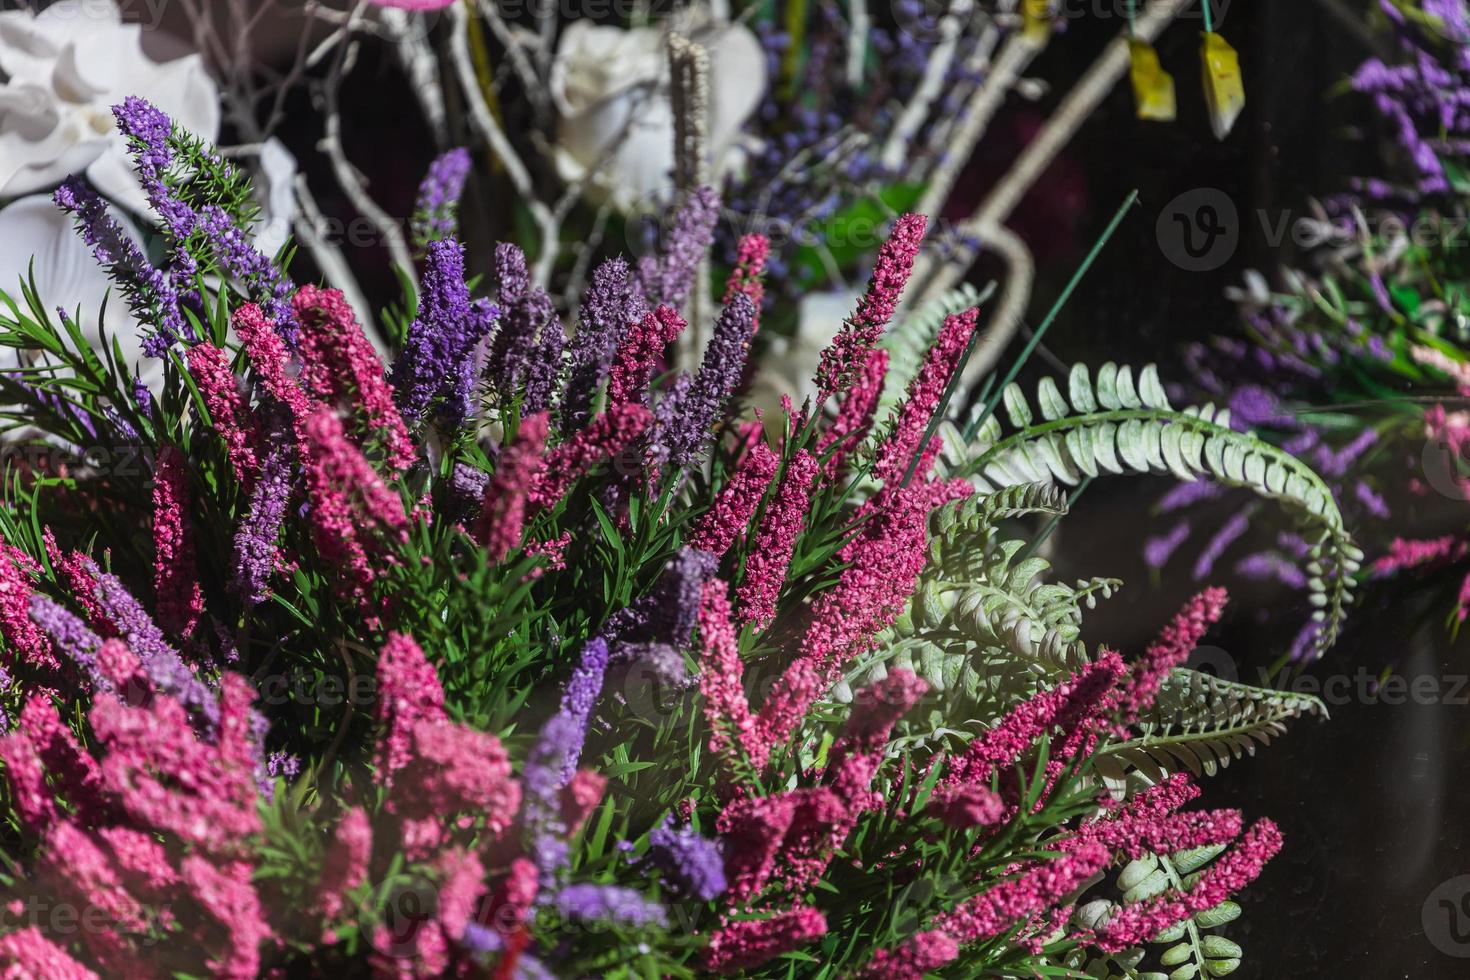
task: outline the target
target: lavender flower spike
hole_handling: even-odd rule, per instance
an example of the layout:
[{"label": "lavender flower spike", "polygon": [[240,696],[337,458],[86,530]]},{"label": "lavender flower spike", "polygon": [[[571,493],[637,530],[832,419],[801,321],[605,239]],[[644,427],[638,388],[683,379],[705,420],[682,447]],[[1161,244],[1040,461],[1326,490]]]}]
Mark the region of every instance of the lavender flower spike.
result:
[{"label": "lavender flower spike", "polygon": [[277,543],[291,490],[291,479],[294,455],[289,444],[283,441],[272,446],[262,463],[252,494],[249,512],[238,528],[235,538],[235,565],[234,590],[252,605],[265,601],[269,594],[269,584],[277,563]]},{"label": "lavender flower spike", "polygon": [[38,593],[30,596],[29,614],[32,621],[50,636],[56,648],[73,662],[90,680],[95,690],[110,692],[113,686],[105,677],[96,661],[96,655],[103,641],[76,616],[56,601]]},{"label": "lavender flower spike", "polygon": [[434,400],[452,386],[456,394],[473,382],[460,376],[460,369],[469,362],[472,349],[489,330],[498,311],[484,300],[472,304],[465,281],[463,247],[453,238],[429,243],[418,315],[411,325],[404,351],[394,363],[390,376],[401,414],[410,422],[421,418]]},{"label": "lavender flower spike", "polygon": [[109,214],[104,200],[75,177],[70,177],[55,191],[54,198],[57,205],[75,217],[78,230],[84,242],[93,249],[94,258],[120,286],[130,309],[141,323],[157,323],[158,331],[143,339],[143,350],[148,356],[159,357],[180,338],[192,338],[192,331],[181,311],[178,292],[165,274],[150,263],[139,246]]},{"label": "lavender flower spike", "polygon": [[522,779],[524,795],[523,818],[528,834],[528,846],[547,886],[566,863],[565,829],[560,818],[560,792],[576,772],[585,740],[590,714],[601,692],[609,658],[608,645],[600,636],[589,641],[583,648],[580,661],[566,685],[558,712],[544,725],[528,756]]},{"label": "lavender flower spike", "polygon": [[650,305],[662,304],[677,308],[681,306],[694,287],[697,271],[710,246],[719,214],[719,197],[710,187],[699,187],[692,192],[676,216],[665,249],[660,257],[646,256],[639,262],[639,277]]},{"label": "lavender flower spike", "polygon": [[103,612],[138,658],[153,685],[161,692],[175,697],[184,706],[198,713],[211,733],[219,722],[219,704],[208,688],[182,660],[144,609],[115,575],[102,572],[93,565],[91,570],[96,582],[96,597]]},{"label": "lavender flower spike", "polygon": [[419,188],[411,230],[414,240],[422,247],[433,241],[455,236],[458,226],[458,206],[471,165],[471,155],[465,147],[450,149],[435,159]]},{"label": "lavender flower spike", "polygon": [[713,427],[721,416],[742,375],[756,323],[757,310],[750,297],[736,292],[716,323],[699,371],[677,411],[673,412],[667,429],[658,437],[669,453],[669,461],[679,466],[685,466],[697,460],[710,440]]},{"label": "lavender flower spike", "polygon": [[562,401],[562,429],[567,433],[578,431],[589,422],[591,404],[595,391],[605,377],[617,348],[630,324],[641,320],[647,311],[643,297],[634,287],[631,272],[625,260],[619,257],[604,261],[593,273],[591,282],[583,297],[578,328],[570,346],[568,379]]},{"label": "lavender flower spike", "polygon": [[568,918],[590,923],[613,924],[635,927],[666,925],[666,914],[662,906],[648,900],[632,889],[617,886],[591,883],[578,883],[563,888],[553,897],[553,903],[559,913]]},{"label": "lavender flower spike", "polygon": [[649,834],[649,859],[660,871],[666,881],[677,894],[691,896],[703,901],[713,900],[726,890],[727,883],[724,871],[724,859],[717,841],[700,836],[692,827],[675,828],[667,820],[664,825]]}]

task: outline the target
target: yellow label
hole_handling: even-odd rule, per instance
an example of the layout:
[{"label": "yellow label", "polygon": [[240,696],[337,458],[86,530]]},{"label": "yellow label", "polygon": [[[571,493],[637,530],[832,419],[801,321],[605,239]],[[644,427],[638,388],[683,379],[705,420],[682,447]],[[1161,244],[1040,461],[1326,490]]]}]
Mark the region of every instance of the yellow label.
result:
[{"label": "yellow label", "polygon": [[1176,104],[1175,83],[1173,77],[1162,68],[1157,52],[1148,42],[1137,39],[1129,39],[1130,75],[1135,98],[1137,117],[1144,120],[1171,121],[1176,118]]},{"label": "yellow label", "polygon": [[1052,28],[1052,7],[1051,0],[1024,0],[1023,9],[1024,32],[1026,37],[1037,42],[1044,42],[1049,38]]},{"label": "yellow label", "polygon": [[1203,35],[1202,62],[1204,90],[1212,128],[1217,138],[1223,140],[1231,131],[1245,104],[1243,82],[1237,53],[1218,33],[1208,32]]}]

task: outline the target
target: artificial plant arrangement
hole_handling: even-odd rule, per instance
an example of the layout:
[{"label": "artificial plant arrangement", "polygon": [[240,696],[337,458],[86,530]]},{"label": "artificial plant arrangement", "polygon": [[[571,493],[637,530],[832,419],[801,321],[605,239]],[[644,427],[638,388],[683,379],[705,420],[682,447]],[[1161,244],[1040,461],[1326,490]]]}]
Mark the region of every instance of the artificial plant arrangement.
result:
[{"label": "artificial plant arrangement", "polygon": [[743,239],[696,370],[665,369],[712,241],[713,191],[698,188],[679,206],[665,247],[633,264],[613,256],[592,270],[572,337],[513,243],[496,247],[493,277],[466,279],[451,167],[433,167],[413,227],[422,288],[384,317],[395,353],[380,360],[339,290],[291,280],[289,247],[274,261],[251,246],[251,192],[239,169],[140,98],[115,109],[166,244],[164,264],[153,264],[87,183],[71,178],[55,193],[138,322],[163,381],[152,390],[114,344],[95,352],[61,297],[0,294],[0,344],[26,353],[27,366],[0,376],[9,431],[0,587],[4,666],[4,964],[26,976],[694,976],[1226,976],[1240,965],[1241,947],[1216,931],[1241,913],[1233,900],[1282,844],[1274,824],[1229,810],[1187,810],[1202,778],[1322,708],[1317,699],[1234,684],[1182,666],[1226,604],[1221,589],[1201,591],[1145,650],[1129,657],[1083,640],[1083,611],[1116,591],[1116,581],[1052,582],[1019,517],[1065,513],[1058,484],[1106,473],[1166,473],[1245,486],[1293,514],[1314,551],[1315,650],[1326,650],[1341,627],[1358,558],[1329,489],[1309,467],[1204,407],[1172,409],[1153,368],[1080,367],[1028,398],[1006,378],[972,414],[949,411],[956,378],[975,342],[977,311],[964,290],[890,324],[924,239],[924,218],[902,215],[878,253],[865,294],[821,359],[814,398],[751,421],[739,411],[744,363],[761,318],[767,242]]},{"label": "artificial plant arrangement", "polygon": [[[1470,270],[1465,261],[1465,134],[1470,127],[1461,104],[1470,75],[1470,20],[1458,3],[1382,1],[1376,6],[1393,55],[1367,59],[1350,78],[1347,94],[1368,104],[1384,139],[1384,177],[1355,179],[1350,190],[1328,196],[1292,229],[1310,242],[1304,269],[1284,268],[1277,289],[1255,271],[1234,295],[1242,310],[1243,335],[1192,343],[1184,353],[1195,388],[1230,406],[1236,419],[1258,429],[1264,438],[1312,461],[1363,537],[1372,562],[1364,577],[1449,567],[1461,570],[1447,620],[1455,629],[1470,613],[1470,579],[1462,576],[1470,546],[1443,502],[1470,499],[1465,447],[1470,441],[1470,420],[1456,405],[1470,390]],[[1289,531],[1268,547],[1239,545],[1258,506],[1229,500],[1227,518],[1204,520],[1213,535],[1192,553],[1194,577],[1207,578],[1218,560],[1231,553],[1234,573],[1304,588],[1312,573],[1302,565],[1310,546]],[[1172,520],[1145,548],[1150,565],[1164,566],[1190,537],[1207,501],[1223,497],[1226,488],[1204,484],[1172,490],[1157,507]],[[1416,513],[1420,523],[1442,532],[1426,536],[1404,533]],[[1311,637],[1303,634],[1294,647],[1299,656],[1311,649]]]},{"label": "artificial plant arrangement", "polygon": [[[229,133],[228,156],[253,176],[267,209],[272,253],[286,231],[350,299],[370,337],[378,335],[344,236],[323,233],[347,213],[367,224],[397,267],[412,275],[412,237],[392,188],[373,183],[344,124],[354,85],[399,86],[418,109],[400,137],[439,152],[466,145],[472,162],[467,200],[475,238],[513,237],[524,243],[533,280],[565,309],[575,308],[600,251],[635,249],[680,195],[705,184],[719,190],[724,217],[712,261],[728,268],[744,233],[765,234],[785,302],[768,312],[773,330],[797,332],[800,297],[831,290],[847,301],[861,292],[861,269],[882,224],[904,209],[954,220],[930,233],[948,245],[943,263],[920,262],[914,300],[945,294],[982,247],[1029,269],[1025,244],[1005,227],[1011,211],[1129,71],[1145,92],[1174,86],[1149,45],[1179,19],[1198,19],[1207,32],[1201,72],[1217,134],[1227,132],[1241,109],[1240,70],[1208,7],[1189,0],[1130,0],[1119,35],[1100,52],[1077,51],[1092,64],[1003,176],[976,201],[952,197],[975,152],[1009,100],[1036,100],[1052,83],[1027,73],[1050,46],[1070,43],[1064,28],[1080,9],[1054,0],[955,0],[941,4],[768,0],[746,3],[590,4],[583,10],[477,0],[365,0],[361,3],[181,0],[167,26],[185,29],[189,56],[159,65],[144,55],[134,25],[108,0],[60,0],[41,9],[0,13],[0,88],[15,97],[28,135],[5,138],[17,174],[0,165],[0,197],[48,192],[78,158],[106,197],[145,219],[142,189],[128,178],[120,147],[89,124],[125,94],[142,94],[210,139]],[[288,115],[301,122],[327,166],[308,175],[280,137]],[[76,78],[73,64],[105,58],[107,71]],[[1156,94],[1140,96],[1140,116],[1160,119]],[[680,354],[697,361],[700,344],[685,343]],[[146,80],[146,87],[118,90],[129,78]]]}]

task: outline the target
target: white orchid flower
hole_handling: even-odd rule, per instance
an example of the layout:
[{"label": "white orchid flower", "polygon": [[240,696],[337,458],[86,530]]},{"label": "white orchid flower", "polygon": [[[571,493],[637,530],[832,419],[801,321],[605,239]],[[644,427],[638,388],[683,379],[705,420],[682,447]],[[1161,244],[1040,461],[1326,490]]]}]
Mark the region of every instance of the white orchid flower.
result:
[{"label": "white orchid flower", "polygon": [[0,12],[0,70],[7,80],[0,86],[0,199],[49,190],[71,174],[82,173],[106,197],[140,215],[147,211],[147,200],[132,171],[125,138],[117,133],[110,107],[132,94],[146,98],[191,132],[209,140],[217,139],[220,122],[219,93],[197,53],[159,63],[143,52],[141,25],[123,23],[114,0],[62,0],[38,14],[27,11]]}]

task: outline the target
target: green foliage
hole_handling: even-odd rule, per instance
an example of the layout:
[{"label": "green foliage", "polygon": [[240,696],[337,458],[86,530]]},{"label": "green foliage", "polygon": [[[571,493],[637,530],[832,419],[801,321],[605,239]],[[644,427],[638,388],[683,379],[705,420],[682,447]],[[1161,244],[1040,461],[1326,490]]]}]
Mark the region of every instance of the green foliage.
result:
[{"label": "green foliage", "polygon": [[[1119,954],[1094,958],[1085,963],[1085,975],[1101,980],[1189,980],[1229,976],[1241,966],[1242,946],[1216,931],[1240,917],[1241,907],[1233,901],[1224,901],[1154,936],[1147,949],[1138,948]],[[1221,844],[1162,855],[1150,854],[1126,864],[1116,877],[1115,886],[1124,904],[1146,901],[1172,889],[1177,891],[1191,888],[1209,864],[1226,849]],[[1093,929],[1107,921],[1117,904],[1101,897],[1078,907],[1073,922]]]},{"label": "green foliage", "polygon": [[1154,705],[1139,719],[1137,737],[1114,744],[1098,754],[1097,769],[1106,777],[1120,784],[1126,772],[1135,768],[1154,783],[1167,773],[1187,770],[1196,776],[1211,775],[1243,754],[1254,754],[1256,743],[1265,744],[1286,731],[1286,722],[1303,716],[1327,718],[1327,708],[1316,696],[1269,690],[1224,680],[1203,672],[1176,667],[1164,681]]},{"label": "green foliage", "polygon": [[1352,597],[1352,580],[1363,555],[1352,543],[1330,489],[1310,467],[1258,437],[1230,429],[1228,412],[1209,405],[1177,411],[1170,406],[1153,365],[1143,368],[1135,384],[1132,369],[1108,363],[1101,368],[1094,384],[1085,365],[1073,366],[1066,399],[1050,377],[1039,383],[1036,400],[1040,420],[1016,384],[1007,387],[1002,395],[1013,432],[1007,436],[995,415],[979,419],[976,438],[955,466],[956,474],[970,476],[984,490],[1053,479],[1071,485],[1105,474],[1171,473],[1185,482],[1207,477],[1277,501],[1297,519],[1310,546],[1309,597],[1317,627],[1314,649],[1319,657],[1336,641]]}]

